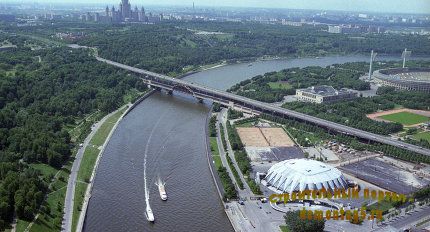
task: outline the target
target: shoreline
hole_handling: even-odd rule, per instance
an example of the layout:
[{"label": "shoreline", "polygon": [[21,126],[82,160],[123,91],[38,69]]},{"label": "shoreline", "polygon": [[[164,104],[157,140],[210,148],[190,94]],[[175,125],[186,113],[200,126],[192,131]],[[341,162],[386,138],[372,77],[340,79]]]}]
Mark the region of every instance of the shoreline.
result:
[{"label": "shoreline", "polygon": [[81,232],[83,228],[83,226],[85,221],[86,213],[91,195],[92,189],[94,182],[99,163],[103,155],[104,150],[107,145],[109,142],[111,137],[116,129],[118,125],[122,120],[129,108],[131,108],[130,104],[126,104],[126,105],[113,112],[113,114],[112,115],[118,112],[124,108],[124,107],[128,107],[126,111],[121,115],[112,128],[108,136],[104,142],[102,149],[100,150],[91,174],[90,180],[86,189],[85,195],[83,201],[81,210],[79,214],[79,219],[76,225],[76,230],[74,231]]},{"label": "shoreline", "polygon": [[[127,104],[128,107],[116,122],[109,133],[109,134],[104,143],[102,150],[100,150],[95,163],[91,176],[90,181],[88,184],[84,198],[81,211],[80,210],[79,219],[76,227],[76,231],[81,232],[85,223],[86,214],[94,182],[99,164],[104,152],[105,147],[106,147],[110,140],[117,127],[124,117],[125,117],[138,105],[144,100],[153,94],[157,90],[153,89],[146,93],[133,103],[131,105]],[[113,112],[113,114],[121,110],[124,106]]]},{"label": "shoreline", "polygon": [[219,196],[220,198],[220,202],[223,206],[223,210],[227,217],[230,222],[230,224],[235,232],[240,231],[235,225],[233,222],[233,219],[230,213],[227,209],[227,205],[223,200],[223,196],[222,191],[223,193],[225,189],[221,190],[219,185],[221,184],[220,178],[217,171],[216,175],[214,172],[214,168],[215,168],[212,156],[212,152],[210,148],[211,144],[210,145],[209,134],[209,120],[212,115],[213,111],[213,103],[206,117],[205,134],[206,152],[208,164],[213,180]]},{"label": "shoreline", "polygon": [[[175,77],[180,79],[197,73],[230,65],[239,64],[244,64],[256,62],[274,61],[278,60],[303,59],[320,59],[328,57],[333,57],[356,56],[362,56],[364,57],[368,55],[367,53],[329,53],[324,55],[318,56],[314,55],[300,56],[296,55],[286,56],[272,56],[262,55],[264,56],[246,58],[234,60],[222,60],[218,62],[202,65],[201,65],[196,68],[185,73],[179,75]],[[430,60],[430,55],[421,55],[415,56],[410,58],[410,60]],[[378,57],[380,58],[379,62],[386,61],[383,57],[394,57],[399,54],[379,54]],[[398,60],[401,60],[400,55]],[[206,68],[205,66],[211,66]]]}]

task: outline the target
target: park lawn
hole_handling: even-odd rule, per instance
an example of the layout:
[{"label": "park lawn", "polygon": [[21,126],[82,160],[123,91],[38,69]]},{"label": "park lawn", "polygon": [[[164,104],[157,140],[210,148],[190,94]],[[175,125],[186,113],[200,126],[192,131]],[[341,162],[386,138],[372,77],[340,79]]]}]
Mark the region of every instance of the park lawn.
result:
[{"label": "park lawn", "polygon": [[424,132],[420,133],[416,134],[415,133],[414,138],[418,140],[423,139],[428,141],[429,143],[430,141],[430,132]]},{"label": "park lawn", "polygon": [[59,171],[53,167],[46,164],[40,163],[36,164],[32,164],[28,165],[35,169],[40,171],[45,181],[49,183],[50,181],[50,177],[52,177]]},{"label": "park lawn", "polygon": [[30,223],[30,222],[20,219],[17,220],[16,230],[17,232],[21,232],[25,231],[25,230],[28,226]]},{"label": "park lawn", "polygon": [[93,146],[89,144],[86,148],[84,152],[78,173],[77,180],[78,181],[88,182],[91,176],[92,171],[100,151],[98,148]]},{"label": "park lawn", "polygon": [[90,142],[93,145],[98,146],[96,147],[101,146],[103,145],[111,130],[115,124],[127,108],[128,107],[123,107],[123,108],[111,116],[102,124],[98,130],[94,135]]},{"label": "park lawn", "polygon": [[213,156],[213,161],[214,159],[216,169],[217,169],[223,166],[222,164],[221,157],[219,156]]},{"label": "park lawn", "polygon": [[269,82],[268,85],[269,85],[271,89],[285,89],[283,90],[291,89],[292,87],[289,83],[283,82]]},{"label": "park lawn", "polygon": [[[39,216],[32,225],[29,229],[30,232],[34,231],[37,232],[55,232],[60,230],[62,221],[64,200],[65,198],[67,182],[71,167],[72,163],[70,160],[62,169],[58,170],[45,164],[29,164],[34,168],[41,171],[44,177],[42,178],[47,178],[54,175],[58,172],[57,178],[52,182],[51,186],[50,191],[46,196],[45,200],[42,204],[45,208],[49,208],[49,211],[38,211]],[[25,231],[30,223],[30,221],[18,220],[17,225],[17,232]]]},{"label": "park lawn", "polygon": [[290,231],[286,225],[281,225],[280,228],[282,232],[290,232]]},{"label": "park lawn", "polygon": [[412,125],[421,123],[426,122],[430,120],[428,117],[412,113],[408,112],[398,112],[400,113],[396,113],[387,115],[380,116],[382,119],[394,122],[397,122],[407,126],[408,125]]},{"label": "park lawn", "polygon": [[255,121],[250,121],[242,123],[235,124],[237,128],[238,127],[254,127],[254,123],[255,124],[259,122],[259,120],[253,120]]},{"label": "park lawn", "polygon": [[50,210],[50,213],[44,213],[40,214],[38,218],[34,223],[30,229],[30,232],[55,232],[60,230],[62,221],[63,213],[64,200],[66,193],[66,187],[67,183],[64,183],[64,187],[56,191],[49,194],[47,199],[46,204]]},{"label": "park lawn", "polygon": [[216,169],[219,169],[217,168],[222,167],[222,164],[220,156],[217,142],[216,137],[210,137],[210,144],[212,156],[213,160],[214,160]]},{"label": "park lawn", "polygon": [[72,219],[72,231],[76,231],[76,229],[80,214],[82,209],[82,205],[83,203],[86,190],[87,190],[88,184],[83,182],[77,182],[76,184],[74,196],[75,203],[74,203]]},{"label": "park lawn", "polygon": [[90,178],[96,162],[98,156],[100,152],[99,147],[103,145],[108,137],[110,132],[115,124],[120,118],[122,114],[126,111],[128,107],[123,107],[112,115],[102,124],[94,135],[84,152],[81,162],[78,173],[74,196],[74,205],[72,219],[72,231],[75,231],[81,210],[85,194],[88,184]]}]

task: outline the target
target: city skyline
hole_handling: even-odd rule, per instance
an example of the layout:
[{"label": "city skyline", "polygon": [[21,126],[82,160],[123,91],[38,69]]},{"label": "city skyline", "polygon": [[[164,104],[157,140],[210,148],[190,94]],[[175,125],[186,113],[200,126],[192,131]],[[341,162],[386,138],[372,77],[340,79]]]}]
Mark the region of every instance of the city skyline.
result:
[{"label": "city skyline", "polygon": [[[324,1],[312,0],[304,2],[296,0],[288,1],[275,0],[268,3],[255,0],[244,0],[240,1],[222,0],[215,2],[207,0],[194,1],[192,0],[183,0],[179,1],[175,0],[156,1],[154,0],[138,1],[130,1],[131,5],[135,5],[184,6],[191,6],[194,2],[197,7],[206,7],[210,6],[215,7],[247,7],[274,8],[297,9],[320,10],[358,11],[375,12],[409,13],[420,14],[430,14],[430,1],[422,0],[413,0],[405,2],[401,0],[383,1],[378,1],[364,0],[360,1],[356,0],[349,0],[345,1],[339,0],[328,0]],[[120,0],[91,0],[87,1],[81,0],[65,0],[61,3],[75,3],[98,4],[118,4]],[[6,0],[10,3],[53,3],[53,0]]]}]

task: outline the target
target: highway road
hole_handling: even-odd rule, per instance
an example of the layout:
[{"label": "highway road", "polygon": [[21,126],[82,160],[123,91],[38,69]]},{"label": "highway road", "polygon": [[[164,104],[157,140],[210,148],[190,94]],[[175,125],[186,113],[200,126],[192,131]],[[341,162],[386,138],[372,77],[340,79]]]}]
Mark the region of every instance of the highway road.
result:
[{"label": "highway road", "polygon": [[133,72],[144,75],[142,78],[145,82],[153,86],[169,89],[171,90],[174,86],[183,86],[192,90],[196,96],[211,99],[226,104],[230,102],[247,107],[259,112],[271,113],[297,119],[304,121],[339,132],[349,135],[372,141],[390,145],[424,155],[430,156],[430,150],[390,138],[385,136],[372,133],[336,123],[315,117],[262,102],[240,96],[220,90],[198,84],[152,72],[119,63],[98,57],[96,57],[97,60]]}]

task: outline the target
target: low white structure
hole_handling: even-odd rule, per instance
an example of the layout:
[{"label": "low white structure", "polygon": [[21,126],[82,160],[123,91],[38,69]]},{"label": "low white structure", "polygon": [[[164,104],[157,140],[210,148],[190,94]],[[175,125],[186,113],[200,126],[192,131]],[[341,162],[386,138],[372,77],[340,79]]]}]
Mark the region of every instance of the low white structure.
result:
[{"label": "low white structure", "polygon": [[272,186],[281,192],[291,193],[296,191],[311,190],[317,190],[324,189],[328,191],[333,191],[336,189],[347,189],[348,185],[346,179],[339,170],[324,163],[315,160],[305,159],[294,159],[290,160],[287,160],[274,164],[269,170],[266,176],[265,180],[268,186]]},{"label": "low white structure", "polygon": [[310,102],[317,103],[323,103],[334,102],[342,100],[348,100],[353,99],[357,97],[357,93],[347,89],[343,89],[337,90],[330,86],[323,85],[321,86],[313,86],[308,88],[302,89],[296,89],[296,98],[300,101]]}]

